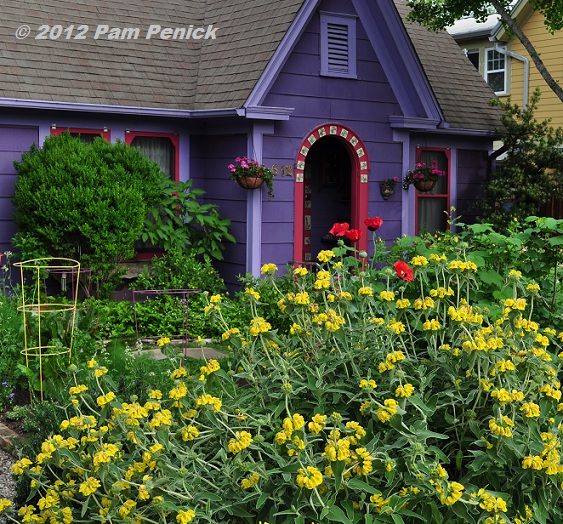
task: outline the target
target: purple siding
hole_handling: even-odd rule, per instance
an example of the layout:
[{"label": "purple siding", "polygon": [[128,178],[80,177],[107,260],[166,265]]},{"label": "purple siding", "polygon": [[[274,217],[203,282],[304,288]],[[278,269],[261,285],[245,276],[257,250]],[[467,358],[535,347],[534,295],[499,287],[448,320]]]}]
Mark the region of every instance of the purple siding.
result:
[{"label": "purple siding", "polygon": [[21,156],[22,152],[29,150],[30,146],[38,143],[38,127],[30,127],[0,126],[0,254],[5,251],[11,249],[11,239],[17,230],[15,225],[12,221],[13,213],[13,206],[11,200],[14,190],[14,184],[17,178],[16,171],[12,162],[21,160]]},{"label": "purple siding", "polygon": [[[379,181],[387,177],[401,176],[402,154],[402,144],[393,141],[392,131],[389,124],[389,116],[400,114],[401,110],[360,20],[357,21],[357,80],[319,76],[320,67],[319,42],[320,20],[317,12],[286,63],[263,103],[267,106],[295,108],[289,120],[275,124],[275,136],[264,137],[264,159],[267,164],[294,164],[300,144],[308,132],[320,124],[327,122],[336,122],[351,127],[361,138],[367,147],[371,163],[369,199],[369,216],[382,216],[386,226],[379,233],[390,240],[400,235],[401,227],[401,193],[399,187],[390,201],[383,201],[379,191]],[[264,201],[264,226],[262,238],[263,245],[262,252],[264,262],[272,262],[282,266],[293,258],[293,179],[279,179],[275,182],[276,192],[275,202]],[[319,10],[352,14],[352,3],[335,0],[327,0],[320,6]],[[284,211],[280,212],[282,202]]]},{"label": "purple siding", "polygon": [[479,202],[480,198],[483,193],[482,186],[486,182],[487,166],[487,156],[486,152],[478,150],[458,150],[458,156],[457,205],[457,215],[460,216],[463,223],[474,223],[479,211],[476,207],[476,203]]},{"label": "purple siding", "polygon": [[217,264],[217,268],[231,289],[238,284],[237,275],[246,274],[246,217],[248,192],[229,179],[228,165],[233,162],[236,157],[246,155],[247,145],[247,135],[240,133],[232,135],[192,135],[190,139],[190,172],[194,182],[194,186],[206,190],[204,198],[206,202],[218,205],[220,215],[232,221],[231,232],[237,240],[237,244],[227,243],[224,253],[224,262]]}]

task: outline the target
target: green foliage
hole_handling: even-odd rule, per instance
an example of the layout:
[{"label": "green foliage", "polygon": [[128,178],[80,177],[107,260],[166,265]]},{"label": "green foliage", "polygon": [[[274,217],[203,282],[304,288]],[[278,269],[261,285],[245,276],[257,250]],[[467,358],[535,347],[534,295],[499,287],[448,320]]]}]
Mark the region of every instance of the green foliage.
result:
[{"label": "green foliage", "polygon": [[196,200],[205,194],[204,190],[192,187],[193,181],[181,182],[176,183],[166,178],[161,181],[159,204],[153,207],[145,221],[145,227],[141,236],[142,240],[167,251],[189,249],[196,255],[205,255],[220,260],[224,259],[222,253],[226,241],[235,242],[234,238],[229,232],[230,220],[219,217],[218,206],[211,204],[201,204]]},{"label": "green foliage", "polygon": [[[277,268],[271,263],[262,267],[267,285],[250,280],[243,296],[252,317],[248,323],[232,324],[227,320],[233,301],[217,294],[211,295],[205,311],[214,318],[234,358],[226,367],[212,359],[199,369],[179,367],[158,385],[141,366],[137,384],[118,386],[111,372],[121,375],[131,364],[113,358],[111,367],[100,359],[74,370],[73,391],[59,435],[50,436],[43,453],[17,463],[20,474],[37,482],[30,493],[34,501],[58,494],[55,507],[37,503],[29,511],[44,518],[47,511],[65,512],[78,519],[126,522],[137,518],[160,522],[249,523],[413,523],[558,522],[563,518],[561,504],[563,470],[561,374],[563,333],[533,320],[542,298],[542,289],[516,266],[493,269],[494,262],[478,253],[478,246],[497,233],[481,226],[475,248],[452,232],[428,238],[399,238],[386,267],[372,267],[366,257],[343,245],[319,254],[320,270],[294,269],[287,289],[273,276]],[[268,306],[284,319],[276,330],[260,313]],[[147,391],[149,399],[121,396],[131,388]],[[556,237],[539,236],[534,249]],[[514,260],[515,252],[505,245],[506,260]],[[548,228],[551,224],[530,222],[529,227]],[[392,269],[400,261],[404,269]]]},{"label": "green foliage", "polygon": [[541,94],[536,88],[526,109],[522,109],[508,101],[504,102],[497,101],[493,102],[504,109],[502,120],[505,132],[504,145],[506,149],[506,156],[501,165],[491,177],[485,188],[485,197],[481,204],[482,220],[493,224],[498,231],[505,231],[514,217],[522,221],[526,216],[537,215],[541,205],[563,194],[562,178],[563,160],[563,128],[554,129],[549,126],[549,120],[538,122],[533,117]]},{"label": "green foliage", "polygon": [[[0,295],[0,375],[2,382],[6,382],[11,385],[19,384],[22,375],[17,367],[17,363],[21,361],[21,355],[20,353],[23,348],[22,337],[23,323],[17,309],[18,304],[16,299]],[[2,403],[0,399],[0,410]]]},{"label": "green foliage", "polygon": [[76,259],[93,270],[93,278],[102,294],[108,293],[116,283],[118,263],[134,255],[134,242],[141,236],[148,211],[158,202],[162,180],[165,176],[155,163],[144,157],[138,150],[120,142],[113,144],[98,138],[91,145],[65,134],[47,137],[41,148],[34,146],[15,165],[18,173],[13,200],[15,207],[14,219],[21,229],[17,242],[22,251],[21,256],[24,261],[46,251],[51,256]]},{"label": "green foliage", "polygon": [[141,290],[194,289],[198,289],[214,293],[222,292],[225,287],[224,282],[213,266],[208,257],[201,257],[191,250],[171,250],[161,257],[152,258],[151,266],[143,271],[132,285],[131,289]]},{"label": "green foliage", "polygon": [[[550,88],[562,102],[563,100],[563,90],[553,75],[548,71],[530,40],[523,32],[512,15],[511,11],[515,4],[512,0],[407,0],[407,6],[412,9],[407,16],[408,21],[421,23],[432,31],[442,30],[452,25],[458,20],[465,17],[473,17],[482,22],[489,14],[497,13],[508,32],[518,38],[530,56],[538,71]],[[563,27],[563,4],[557,0],[530,0],[530,6],[545,17],[544,24],[550,33],[557,31]]]}]

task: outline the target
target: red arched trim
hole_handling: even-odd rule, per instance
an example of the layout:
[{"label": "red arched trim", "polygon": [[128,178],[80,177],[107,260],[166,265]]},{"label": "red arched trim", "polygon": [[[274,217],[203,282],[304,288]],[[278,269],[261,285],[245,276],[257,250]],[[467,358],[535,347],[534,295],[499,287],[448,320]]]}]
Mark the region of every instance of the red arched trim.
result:
[{"label": "red arched trim", "polygon": [[294,211],[294,261],[307,261],[311,259],[311,230],[306,228],[306,223],[310,224],[311,209],[306,207],[305,193],[306,185],[304,172],[306,159],[311,147],[316,141],[328,136],[332,136],[340,138],[347,148],[351,162],[352,190],[351,188],[352,205],[351,228],[363,230],[363,234],[357,245],[359,250],[367,250],[368,234],[363,220],[368,216],[369,177],[370,163],[366,148],[360,137],[349,127],[335,123],[325,123],[312,130],[301,143],[296,160],[295,174]]}]

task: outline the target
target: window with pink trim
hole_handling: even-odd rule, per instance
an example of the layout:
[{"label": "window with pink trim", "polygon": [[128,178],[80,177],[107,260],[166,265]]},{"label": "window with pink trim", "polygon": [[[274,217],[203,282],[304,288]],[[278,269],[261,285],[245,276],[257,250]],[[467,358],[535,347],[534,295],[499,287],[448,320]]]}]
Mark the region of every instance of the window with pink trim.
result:
[{"label": "window with pink trim", "polygon": [[178,135],[174,134],[128,131],[125,136],[125,142],[131,146],[139,148],[144,155],[158,164],[163,172],[169,176],[171,180],[179,181],[179,142]]},{"label": "window with pink trim", "polygon": [[450,205],[450,150],[438,148],[417,148],[416,157],[416,163],[424,163],[429,166],[435,161],[438,168],[446,173],[445,176],[439,178],[431,192],[424,193],[416,190],[416,234],[428,233],[433,234],[438,231],[448,230],[447,215]]},{"label": "window with pink trim", "polygon": [[108,141],[112,140],[110,131],[105,128],[103,129],[74,128],[70,127],[52,127],[50,134],[56,136],[58,136],[65,132],[69,132],[71,136],[80,138],[81,142],[90,143],[97,137],[101,137]]}]

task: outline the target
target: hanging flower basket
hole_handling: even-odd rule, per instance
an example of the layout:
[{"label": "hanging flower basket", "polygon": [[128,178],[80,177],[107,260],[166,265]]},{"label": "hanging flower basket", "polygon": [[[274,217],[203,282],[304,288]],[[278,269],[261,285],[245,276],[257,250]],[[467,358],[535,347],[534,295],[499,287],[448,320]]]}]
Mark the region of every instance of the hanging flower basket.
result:
[{"label": "hanging flower basket", "polygon": [[427,179],[425,180],[415,180],[414,179],[413,184],[418,191],[423,192],[428,192],[432,191],[436,184],[436,180],[433,180]]},{"label": "hanging flower basket", "polygon": [[228,167],[230,174],[230,178],[238,183],[242,187],[249,190],[253,190],[259,188],[265,182],[268,189],[268,196],[270,199],[274,197],[273,184],[273,179],[276,172],[257,161],[246,157],[237,157],[234,164],[230,164]]},{"label": "hanging flower basket", "polygon": [[264,178],[260,176],[245,176],[236,179],[237,183],[244,189],[253,190],[259,188],[264,183]]},{"label": "hanging flower basket", "polygon": [[423,162],[418,162],[413,170],[408,172],[403,181],[403,189],[407,190],[410,185],[414,185],[417,190],[421,192],[427,192],[432,191],[438,179],[446,175],[445,171],[438,169],[438,161],[433,160],[430,167]]}]

